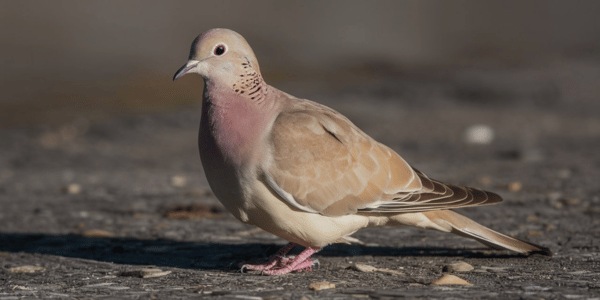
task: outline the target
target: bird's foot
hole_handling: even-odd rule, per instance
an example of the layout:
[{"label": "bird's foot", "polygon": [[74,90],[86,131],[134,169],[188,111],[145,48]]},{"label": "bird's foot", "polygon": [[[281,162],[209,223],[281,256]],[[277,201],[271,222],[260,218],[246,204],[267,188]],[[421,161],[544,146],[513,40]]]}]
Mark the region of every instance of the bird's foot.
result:
[{"label": "bird's foot", "polygon": [[284,256],[297,245],[290,243],[280,250],[265,263],[261,264],[243,264],[241,267],[241,272],[252,271],[259,271],[264,275],[282,275],[294,272],[300,272],[311,271],[320,266],[319,261],[310,257],[321,249],[307,248],[298,255],[296,256]]},{"label": "bird's foot", "polygon": [[288,264],[292,257],[286,257],[285,255],[297,245],[293,243],[289,243],[278,251],[277,253],[271,256],[267,262],[260,264],[245,264],[241,265],[241,272],[243,273],[247,271],[263,271],[272,269],[276,267],[282,267]]},{"label": "bird's foot", "polygon": [[285,263],[285,265],[278,265],[277,268],[273,267],[261,271],[261,274],[266,275],[282,275],[287,274],[293,272],[298,272],[311,271],[320,265],[319,261],[315,259],[309,258],[320,249],[307,248],[298,255],[294,257],[289,257]]}]

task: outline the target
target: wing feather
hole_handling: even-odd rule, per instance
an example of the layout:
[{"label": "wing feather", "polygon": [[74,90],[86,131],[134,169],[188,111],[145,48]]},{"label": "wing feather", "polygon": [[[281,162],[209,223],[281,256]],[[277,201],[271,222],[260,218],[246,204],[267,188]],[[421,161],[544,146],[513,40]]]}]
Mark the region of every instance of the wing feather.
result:
[{"label": "wing feather", "polygon": [[308,212],[332,216],[359,213],[400,213],[447,209],[496,203],[502,200],[497,194],[471,188],[450,185],[431,179],[419,170],[414,169],[392,150],[369,137],[342,115],[329,108],[307,100],[294,99],[289,109],[280,113],[273,126],[271,137],[271,150],[273,159],[263,167],[264,181],[280,198],[294,208]]}]

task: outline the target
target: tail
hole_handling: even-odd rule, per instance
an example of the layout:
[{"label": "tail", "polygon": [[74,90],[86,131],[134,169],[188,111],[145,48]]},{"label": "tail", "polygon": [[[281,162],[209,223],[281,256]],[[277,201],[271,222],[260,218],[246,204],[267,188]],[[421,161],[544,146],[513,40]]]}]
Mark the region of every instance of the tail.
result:
[{"label": "tail", "polygon": [[453,233],[466,237],[474,239],[490,247],[498,249],[506,249],[526,255],[539,254],[551,256],[552,252],[548,248],[534,244],[508,236],[490,229],[462,215],[450,210],[440,210],[436,211],[423,212],[432,222]]}]

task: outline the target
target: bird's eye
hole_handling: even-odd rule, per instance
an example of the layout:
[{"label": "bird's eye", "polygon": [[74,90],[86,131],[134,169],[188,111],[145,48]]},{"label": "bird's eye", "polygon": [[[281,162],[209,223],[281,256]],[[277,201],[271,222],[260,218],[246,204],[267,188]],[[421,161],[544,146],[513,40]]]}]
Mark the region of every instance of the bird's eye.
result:
[{"label": "bird's eye", "polygon": [[217,45],[214,49],[214,51],[213,51],[215,55],[219,56],[225,53],[226,49],[225,45]]}]

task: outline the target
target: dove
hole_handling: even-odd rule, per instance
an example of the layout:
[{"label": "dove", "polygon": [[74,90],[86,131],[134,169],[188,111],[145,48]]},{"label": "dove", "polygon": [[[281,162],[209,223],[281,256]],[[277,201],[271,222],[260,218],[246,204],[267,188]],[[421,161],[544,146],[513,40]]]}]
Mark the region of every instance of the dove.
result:
[{"label": "dove", "polygon": [[[191,72],[203,77],[204,85],[198,143],[201,161],[208,182],[215,196],[231,214],[242,222],[256,226],[290,242],[262,264],[244,264],[242,271],[259,271],[266,276],[313,270],[318,261],[311,256],[329,244],[357,242],[352,234],[365,227],[390,225],[403,225],[452,233],[473,239],[493,248],[505,249],[526,255],[537,253],[551,255],[549,249],[494,231],[454,211],[459,208],[493,204],[503,200],[499,195],[478,189],[447,184],[433,179],[411,166],[395,151],[373,139],[340,113],[319,103],[293,96],[267,84],[261,74],[258,60],[248,42],[237,32],[228,29],[216,28],[202,33],[192,43],[188,61],[174,74],[173,81]],[[297,256],[286,256],[296,245],[304,248]]]}]

